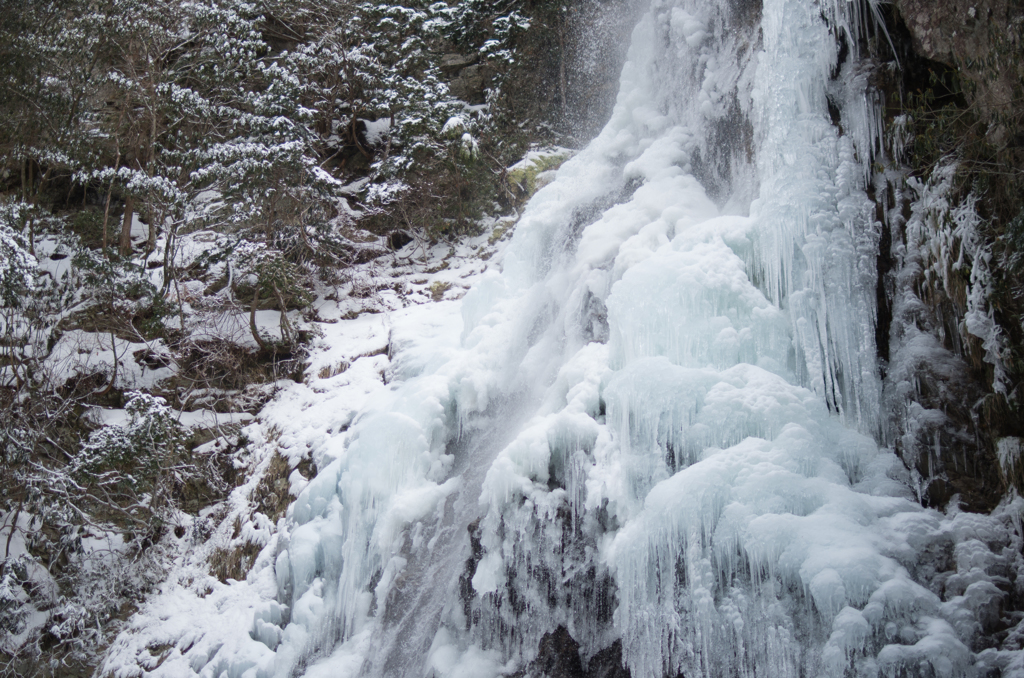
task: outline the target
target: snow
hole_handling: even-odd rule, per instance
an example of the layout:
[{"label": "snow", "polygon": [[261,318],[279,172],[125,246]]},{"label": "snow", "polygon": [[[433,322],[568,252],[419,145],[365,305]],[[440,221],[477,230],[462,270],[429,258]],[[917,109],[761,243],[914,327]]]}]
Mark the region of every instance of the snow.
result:
[{"label": "snow", "polygon": [[[553,159],[559,159],[569,157],[575,152],[571,149],[555,146],[531,150],[520,160],[507,168],[508,172],[513,173],[520,170],[528,170]],[[461,117],[450,119],[448,125],[457,122],[457,126],[462,126],[463,124]]]},{"label": "snow", "polygon": [[[45,610],[45,605],[55,602],[59,594],[58,584],[42,564],[31,558],[24,558],[21,562],[26,566],[25,581],[20,586],[15,582],[9,582],[0,576],[0,598],[7,604],[13,598],[22,608],[23,617],[20,628],[9,628],[0,639],[0,650],[11,652],[19,648],[48,621],[50,616]],[[35,516],[23,511],[0,513],[0,534],[4,548],[4,559],[12,563],[29,554],[28,540],[38,528]],[[33,604],[24,589],[33,590],[37,604]],[[37,603],[42,601],[44,609],[40,610]],[[15,584],[8,588],[8,583]]]},{"label": "snow", "polygon": [[[169,350],[162,340],[132,342],[109,334],[79,330],[71,330],[62,335],[44,362],[48,378],[52,384],[65,384],[69,379],[87,377],[98,372],[108,379],[113,375],[116,388],[124,390],[152,390],[175,373],[175,367]],[[145,359],[152,355],[163,356],[166,366],[152,367]]]},{"label": "snow", "polygon": [[[250,440],[251,457],[237,462],[250,469],[250,480],[231,494],[220,530],[200,546],[180,556],[166,584],[132,620],[108,654],[104,669],[118,676],[136,675],[144,667],[154,675],[177,676],[257,669],[267,676],[284,670],[298,659],[292,648],[301,647],[311,635],[307,630],[324,624],[324,581],[308,568],[309,560],[291,554],[307,552],[323,558],[322,541],[338,537],[321,514],[339,508],[331,501],[342,465],[374,469],[382,458],[367,434],[361,453],[346,448],[359,430],[375,428],[357,421],[357,414],[372,420],[374,403],[380,417],[387,418],[394,394],[385,382],[410,378],[441,365],[457,344],[461,331],[459,298],[475,279],[501,258],[500,250],[509,231],[507,222],[488,222],[486,233],[452,248],[413,242],[386,262],[374,261],[353,272],[356,281],[338,290],[337,299],[320,298],[315,304],[319,319],[304,383],[278,382],[279,393],[241,434]],[[444,482],[417,483],[398,496],[383,517],[378,539],[386,543],[408,523],[422,518],[459,487],[457,478]],[[293,528],[273,524],[260,513],[253,514],[248,499],[274,453],[286,458],[290,468],[287,487],[297,502],[288,509]],[[249,542],[265,546],[247,580],[225,585],[209,575],[205,561],[218,549],[233,549]],[[355,632],[329,656],[308,668],[310,675],[359,675],[371,640],[369,628]],[[182,423],[246,423],[247,416],[198,411],[181,413]],[[378,468],[372,476],[386,495],[392,475],[401,477],[401,462]],[[309,459],[322,471],[310,482],[294,467]],[[278,325],[276,312],[258,312],[258,320],[267,332]],[[119,410],[96,411],[104,423],[119,423]],[[173,646],[160,660],[150,658],[148,647]],[[293,603],[275,603],[278,590],[295,592]],[[354,603],[364,616],[369,602],[363,593]],[[345,294],[360,285],[375,292],[358,296]],[[400,560],[391,560],[391,577],[400,573]],[[232,537],[234,515],[240,520],[239,536]],[[412,420],[399,417],[388,420],[400,426]],[[244,334],[248,334],[248,314],[244,314]],[[444,476],[443,460],[434,475]],[[445,291],[435,301],[438,283]],[[282,541],[291,548],[277,553]]]},{"label": "snow", "polygon": [[131,216],[130,233],[130,238],[133,243],[137,243],[145,240],[148,236],[149,226],[141,220],[138,213],[133,212]]},{"label": "snow", "polygon": [[50,237],[42,237],[35,244],[35,250],[39,268],[49,274],[54,281],[61,281],[71,269],[72,259],[66,247],[62,246],[58,238]]},{"label": "snow", "polygon": [[[246,413],[222,413],[209,410],[198,410],[194,411],[179,411],[173,414],[184,428],[211,430],[226,426],[237,425],[247,423],[253,419],[253,415]],[[128,420],[127,412],[123,409],[93,407],[88,410],[86,416],[97,424],[123,426]]]},{"label": "snow", "polygon": [[444,136],[449,136],[462,130],[467,127],[466,121],[460,114],[449,118],[443,127],[441,133]]},{"label": "snow", "polygon": [[366,127],[366,142],[372,146],[376,146],[385,140],[391,129],[391,123],[390,119],[375,120],[377,121],[362,120]]},{"label": "snow", "polygon": [[[372,675],[499,676],[526,670],[543,635],[565,625],[587,660],[616,640],[633,677],[746,675],[789,676],[896,675],[922,667],[935,676],[968,676],[980,667],[1013,667],[1019,659],[1000,650],[974,655],[971,644],[1004,596],[999,572],[1020,565],[1020,498],[988,516],[923,508],[915,499],[910,474],[891,449],[879,446],[881,387],[874,343],[877,224],[863,171],[879,135],[878,110],[863,106],[868,79],[848,64],[831,84],[838,53],[836,31],[856,34],[862,17],[851,4],[766,0],[758,25],[725,4],[656,0],[635,30],[614,113],[605,130],[534,195],[499,253],[476,260],[487,236],[445,252],[417,241],[395,256],[392,286],[382,286],[380,271],[362,270],[336,299],[320,300],[321,329],[304,383],[285,387],[246,430],[255,467],[279,453],[294,469],[305,458],[316,463],[314,479],[289,477],[296,499],[275,527],[238,512],[264,547],[246,581],[217,586],[203,598],[178,582],[150,602],[108,657],[104,670],[123,676],[147,642],[177,647],[152,675]],[[845,133],[831,124],[828,88],[839,87]],[[746,131],[725,139],[719,132],[735,113]],[[978,304],[974,328],[984,335],[984,307]]]},{"label": "snow", "polygon": [[[189,338],[195,342],[223,342],[254,350],[259,347],[251,332],[249,311],[230,313],[212,314],[205,317],[204,322],[196,324],[190,331]],[[255,313],[256,330],[264,341],[282,341],[281,322],[281,312],[277,310],[262,310]],[[297,312],[289,312],[289,318],[294,323],[301,320]]]}]

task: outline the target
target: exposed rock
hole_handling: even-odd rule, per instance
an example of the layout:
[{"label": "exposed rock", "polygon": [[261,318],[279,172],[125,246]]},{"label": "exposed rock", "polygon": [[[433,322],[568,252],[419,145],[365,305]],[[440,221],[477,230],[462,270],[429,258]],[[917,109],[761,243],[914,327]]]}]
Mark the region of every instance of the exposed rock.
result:
[{"label": "exposed rock", "polygon": [[566,5],[537,3],[530,29],[517,38],[517,60],[501,87],[501,110],[511,119],[518,121],[543,121],[554,134],[544,142],[573,146],[582,145],[598,133],[610,117],[615,101],[630,34],[648,3],[629,0],[580,0]]},{"label": "exposed rock", "polygon": [[[1005,226],[1001,221],[1017,211],[1004,197],[1016,192],[1011,183],[994,187],[982,166],[989,162],[1017,166],[1020,151],[1012,147],[1024,130],[1022,116],[1013,109],[1024,93],[1024,60],[1020,59],[1024,13],[1018,0],[895,0],[895,6],[903,21],[890,26],[889,34],[900,57],[905,93],[935,92],[934,112],[926,109],[924,127],[927,133],[948,135],[936,138],[940,147],[967,154],[964,172],[988,186],[980,204],[986,222],[979,234],[991,249]],[[916,299],[913,305],[903,305],[904,317],[895,317],[896,323],[934,337],[936,349],[948,358],[914,363],[912,380],[915,391],[906,405],[907,410],[922,409],[896,426],[895,447],[906,463],[920,474],[923,503],[942,508],[955,496],[968,511],[990,511],[1001,501],[1008,479],[1001,474],[994,441],[1001,436],[1020,434],[1016,415],[1004,395],[993,392],[991,367],[983,361],[981,342],[965,329],[967,278],[951,277],[948,286],[925,274],[925,268],[953,267],[953,262],[911,262],[910,271],[920,263],[922,269],[897,283],[896,296]],[[1014,302],[1007,298],[990,301],[1002,315],[1008,343],[1013,344]],[[932,113],[948,126],[927,127],[927,115]],[[893,232],[894,243],[906,240],[898,227]],[[962,123],[959,127],[947,123],[955,114]],[[901,357],[893,354],[892,366],[900,365]],[[890,386],[900,380],[889,377]]]},{"label": "exposed rock", "polygon": [[509,187],[520,201],[524,201],[530,198],[541,188],[554,179],[554,171],[573,155],[572,151],[562,148],[555,148],[529,152],[524,159],[507,169],[507,180]]},{"label": "exposed rock", "polygon": [[525,675],[531,678],[630,678],[631,674],[623,664],[621,641],[617,641],[599,652],[590,659],[586,671],[580,658],[580,646],[572,637],[566,628],[560,626],[554,631],[545,635],[541,640],[537,657],[531,664]]},{"label": "exposed rock", "polygon": [[612,645],[597,653],[589,662],[587,674],[587,678],[632,678],[629,670],[623,665],[621,641],[616,640]]},{"label": "exposed rock", "polygon": [[399,250],[409,243],[413,241],[413,237],[409,235],[406,231],[400,230],[395,230],[388,234],[387,239],[388,248],[393,251]]},{"label": "exposed rock", "polygon": [[[981,119],[991,121],[1009,112],[1018,98],[1024,75],[1024,60],[1020,59],[1022,32],[1024,28],[1024,10],[1016,0],[897,0],[896,5],[912,37],[915,52],[927,58],[958,69],[961,76],[973,85],[975,91],[966,93],[978,107]],[[1014,130],[1004,129],[993,131],[993,142],[1002,145],[1009,141]]]},{"label": "exposed rock", "polygon": [[566,628],[560,626],[553,632],[547,634],[541,639],[538,655],[527,674],[536,678],[586,678],[579,654],[579,645],[572,637]]},{"label": "exposed rock", "polygon": [[455,53],[451,54],[447,54],[442,57],[440,65],[443,70],[448,71],[457,71],[470,65],[475,64],[478,60],[478,54],[465,55]]},{"label": "exposed rock", "polygon": [[450,91],[458,98],[471,104],[477,104],[484,103],[485,97],[485,88],[490,82],[494,74],[492,68],[485,64],[474,64],[461,69],[457,77],[452,80],[449,84]]},{"label": "exposed rock", "polygon": [[967,59],[983,59],[1003,40],[1013,40],[1015,23],[1019,26],[1022,11],[1009,0],[896,0],[896,5],[913,37],[914,49],[923,56],[955,67]]}]

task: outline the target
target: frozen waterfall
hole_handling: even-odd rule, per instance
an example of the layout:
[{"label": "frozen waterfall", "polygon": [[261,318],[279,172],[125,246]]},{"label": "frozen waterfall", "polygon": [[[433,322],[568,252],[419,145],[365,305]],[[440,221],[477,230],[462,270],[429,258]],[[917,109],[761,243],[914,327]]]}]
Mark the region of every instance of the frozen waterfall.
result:
[{"label": "frozen waterfall", "polygon": [[394,345],[390,388],[374,396],[346,433],[322,453],[321,470],[290,509],[265,566],[273,569],[277,589],[255,616],[250,645],[208,664],[210,675],[439,677],[526,675],[543,637],[561,627],[579,644],[582,663],[617,643],[632,678],[751,676],[971,676],[981,671],[973,641],[1002,599],[991,569],[1010,537],[1000,519],[923,509],[910,490],[908,471],[881,439],[879,368],[875,350],[876,256],[881,227],[868,194],[872,160],[882,151],[880,102],[869,87],[870,67],[857,52],[873,19],[871,5],[855,0],[654,0],[635,30],[614,113],[603,132],[531,200],[516,228],[501,274],[491,274],[464,299],[459,346],[413,339]]}]

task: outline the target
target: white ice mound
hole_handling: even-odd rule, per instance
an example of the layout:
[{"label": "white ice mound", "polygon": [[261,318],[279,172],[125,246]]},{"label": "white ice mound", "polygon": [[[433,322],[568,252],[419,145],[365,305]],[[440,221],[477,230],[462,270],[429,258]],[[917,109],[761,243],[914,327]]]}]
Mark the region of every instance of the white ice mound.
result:
[{"label": "white ice mound", "polygon": [[[863,607],[882,583],[907,574],[899,564],[887,555],[886,537],[878,520],[903,512],[921,513],[920,507],[907,500],[885,496],[893,484],[884,471],[897,460],[877,453],[873,441],[842,426],[813,394],[755,366],[739,365],[717,375],[674,373],[679,388],[688,383],[705,392],[691,404],[689,421],[676,428],[684,439],[671,449],[691,449],[687,467],[661,480],[643,494],[643,508],[617,532],[606,553],[620,591],[616,622],[624,634],[627,661],[641,675],[661,675],[663,670],[702,675],[723,675],[775,666],[779,675],[798,675],[801,666],[816,668],[803,657],[814,634],[799,628],[803,622],[827,630],[838,613],[848,606]],[[666,375],[666,367],[651,361],[640,370]],[[668,445],[648,446],[655,453]]]}]

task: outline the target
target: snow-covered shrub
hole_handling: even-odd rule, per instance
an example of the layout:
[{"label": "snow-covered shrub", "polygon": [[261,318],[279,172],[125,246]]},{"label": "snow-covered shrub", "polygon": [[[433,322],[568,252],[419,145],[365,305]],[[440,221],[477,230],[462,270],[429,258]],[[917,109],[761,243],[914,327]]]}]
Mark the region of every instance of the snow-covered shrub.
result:
[{"label": "snow-covered shrub", "polygon": [[8,558],[0,562],[0,634],[18,635],[24,627],[27,610],[25,606],[28,597],[22,585],[27,579],[27,567],[26,559],[22,553],[17,556]]},{"label": "snow-covered shrub", "polygon": [[24,202],[9,202],[0,205],[0,306],[7,307],[19,306],[23,294],[32,288],[37,265],[35,257],[30,254],[20,233],[20,224],[28,207]]},{"label": "snow-covered shrub", "polygon": [[293,305],[303,307],[309,300],[308,293],[302,284],[307,278],[302,268],[284,257],[283,253],[272,249],[261,243],[244,243],[237,251],[238,259],[247,284],[253,295],[251,304],[250,323],[252,335],[260,347],[267,347],[267,342],[260,334],[255,321],[256,306],[261,297],[268,297],[276,302],[280,311],[281,336],[284,343],[295,346],[299,338],[287,317],[289,302]]},{"label": "snow-covered shrub", "polygon": [[125,425],[107,425],[93,432],[70,464],[69,475],[79,483],[90,488],[97,499],[106,498],[107,509],[119,512],[129,518],[130,524],[154,527],[153,521],[161,521],[176,503],[174,495],[175,487],[197,471],[188,460],[187,433],[163,398],[143,393],[132,393],[126,406],[127,420]]},{"label": "snow-covered shrub", "polygon": [[24,313],[27,298],[35,289],[38,264],[22,234],[22,229],[30,207],[22,201],[0,202],[0,386],[23,383],[26,379],[25,354],[23,347],[29,343],[30,325]]},{"label": "snow-covered shrub", "polygon": [[174,310],[173,306],[162,296],[141,265],[128,259],[115,256],[109,258],[99,251],[75,246],[73,264],[80,298],[90,303],[80,307],[86,316],[102,313],[106,318],[105,330],[114,330],[123,335],[150,338],[164,335],[166,331],[162,323]]}]

